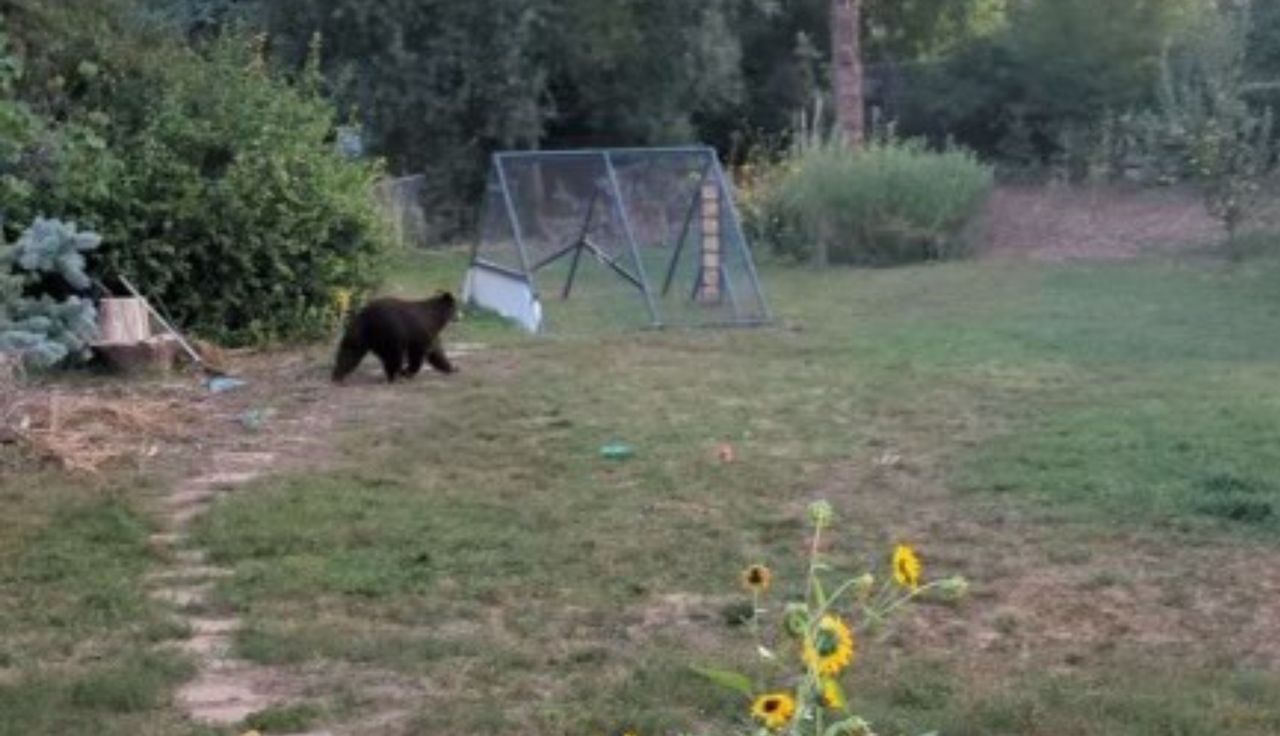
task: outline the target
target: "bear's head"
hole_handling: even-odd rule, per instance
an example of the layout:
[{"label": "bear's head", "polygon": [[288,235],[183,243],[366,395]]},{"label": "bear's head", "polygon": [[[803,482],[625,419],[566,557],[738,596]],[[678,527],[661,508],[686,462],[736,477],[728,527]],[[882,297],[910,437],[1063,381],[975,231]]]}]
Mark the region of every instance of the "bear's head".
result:
[{"label": "bear's head", "polygon": [[444,320],[446,323],[459,320],[461,316],[457,300],[451,292],[446,290],[439,290],[427,301],[437,310],[444,315]]}]

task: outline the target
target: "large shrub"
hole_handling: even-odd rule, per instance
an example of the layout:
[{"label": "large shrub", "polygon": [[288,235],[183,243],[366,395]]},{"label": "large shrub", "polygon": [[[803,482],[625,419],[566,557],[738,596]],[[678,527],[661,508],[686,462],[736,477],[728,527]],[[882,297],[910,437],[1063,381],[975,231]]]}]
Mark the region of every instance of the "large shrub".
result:
[{"label": "large shrub", "polygon": [[39,121],[26,104],[15,98],[14,91],[22,76],[23,67],[19,58],[11,52],[2,17],[0,15],[0,242],[4,237],[3,228],[7,219],[14,216],[12,211],[21,207],[29,196],[29,187],[17,174],[23,155],[35,136]]},{"label": "large shrub", "polygon": [[992,171],[968,152],[957,149],[930,151],[920,142],[881,139],[856,150],[836,141],[815,141],[798,148],[768,181],[767,190],[754,207],[755,232],[785,254],[822,263],[881,265],[963,256],[972,245],[971,228],[994,183]]},{"label": "large shrub", "polygon": [[102,83],[124,91],[108,108],[80,113],[74,144],[61,147],[55,175],[45,189],[41,209],[85,223],[103,234],[104,244],[94,265],[108,284],[119,274],[138,284],[181,323],[205,335],[233,343],[309,337],[326,330],[337,316],[335,292],[364,292],[375,283],[386,237],[370,193],[380,167],[343,158],[335,145],[335,112],[320,93],[315,53],[302,78],[291,82],[271,72],[264,61],[260,41],[232,33],[197,51],[175,45],[154,50],[148,59],[129,70],[130,79],[104,73]]}]

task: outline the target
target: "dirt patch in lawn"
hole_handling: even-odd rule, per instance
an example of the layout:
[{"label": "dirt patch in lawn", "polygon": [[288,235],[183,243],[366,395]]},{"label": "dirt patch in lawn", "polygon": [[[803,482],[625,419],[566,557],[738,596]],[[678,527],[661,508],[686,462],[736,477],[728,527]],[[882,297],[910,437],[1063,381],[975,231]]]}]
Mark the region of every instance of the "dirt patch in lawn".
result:
[{"label": "dirt patch in lawn", "polygon": [[1144,189],[1111,185],[1081,187],[1059,186],[1002,185],[993,193],[986,210],[987,238],[986,255],[1028,257],[1039,260],[1056,261],[1079,259],[1113,260],[1134,258],[1146,254],[1183,252],[1222,240],[1222,228],[1207,212],[1196,192],[1179,188]]},{"label": "dirt patch in lawn", "polygon": [[1163,655],[1190,665],[1227,660],[1242,666],[1280,672],[1280,552],[1259,542],[1169,529],[1133,530],[1065,521],[1048,511],[1029,511],[997,497],[948,493],[937,479],[913,471],[909,464],[842,468],[827,486],[824,494],[838,502],[846,519],[857,519],[857,530],[883,532],[882,544],[905,539],[920,548],[929,574],[962,574],[972,582],[971,596],[960,605],[921,605],[900,621],[891,642],[914,653],[945,653],[964,669],[1007,673],[1011,665],[1046,670],[1086,669],[1115,654]]}]

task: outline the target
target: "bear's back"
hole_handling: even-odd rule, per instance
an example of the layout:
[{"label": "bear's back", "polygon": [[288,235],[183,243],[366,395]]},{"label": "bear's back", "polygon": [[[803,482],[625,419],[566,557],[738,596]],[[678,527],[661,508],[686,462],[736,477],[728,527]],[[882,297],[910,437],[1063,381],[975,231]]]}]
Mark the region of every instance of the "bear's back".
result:
[{"label": "bear's back", "polygon": [[363,337],[371,342],[390,340],[404,343],[431,331],[430,316],[422,307],[420,303],[396,298],[379,298],[368,303],[360,312],[357,317],[358,328]]}]

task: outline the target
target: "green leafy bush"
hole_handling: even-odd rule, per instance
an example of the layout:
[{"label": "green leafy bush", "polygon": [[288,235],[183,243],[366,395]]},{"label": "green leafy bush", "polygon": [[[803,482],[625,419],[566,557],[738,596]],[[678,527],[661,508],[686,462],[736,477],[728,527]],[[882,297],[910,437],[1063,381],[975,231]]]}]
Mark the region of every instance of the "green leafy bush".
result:
[{"label": "green leafy bush", "polygon": [[[323,333],[338,317],[336,293],[364,294],[376,283],[387,240],[370,191],[381,170],[378,164],[348,160],[337,151],[335,111],[319,92],[318,43],[300,79],[291,82],[268,70],[259,40],[231,32],[201,51],[175,46],[155,49],[128,84],[134,94],[113,108],[86,113],[68,133],[44,201],[45,208],[90,224],[104,235],[101,257],[94,264],[108,283],[117,275],[128,276],[183,324],[199,333],[234,344],[310,337]],[[145,90],[146,105],[132,98]],[[103,83],[122,84],[109,73]]]},{"label": "green leafy bush", "polygon": [[27,105],[16,99],[14,94],[16,85],[23,75],[23,64],[10,50],[7,35],[4,30],[3,19],[0,16],[0,229],[4,226],[6,219],[12,215],[11,211],[25,203],[30,193],[30,186],[14,173],[26,148],[34,137],[38,121]]},{"label": "green leafy bush", "polygon": [[780,252],[806,260],[847,264],[884,265],[964,256],[972,247],[971,229],[993,185],[993,172],[969,153],[955,148],[934,153],[918,142],[881,139],[856,150],[835,141],[816,140],[797,149],[767,181],[765,192],[759,195],[760,202],[751,209],[752,229]]},{"label": "green leafy bush", "polygon": [[776,161],[763,158],[744,165],[735,171],[737,203],[744,230],[749,241],[754,244],[766,244],[775,255],[806,262],[814,254],[813,241],[806,232],[802,219],[792,206],[789,198],[784,195],[783,181],[794,165],[788,166]]}]

